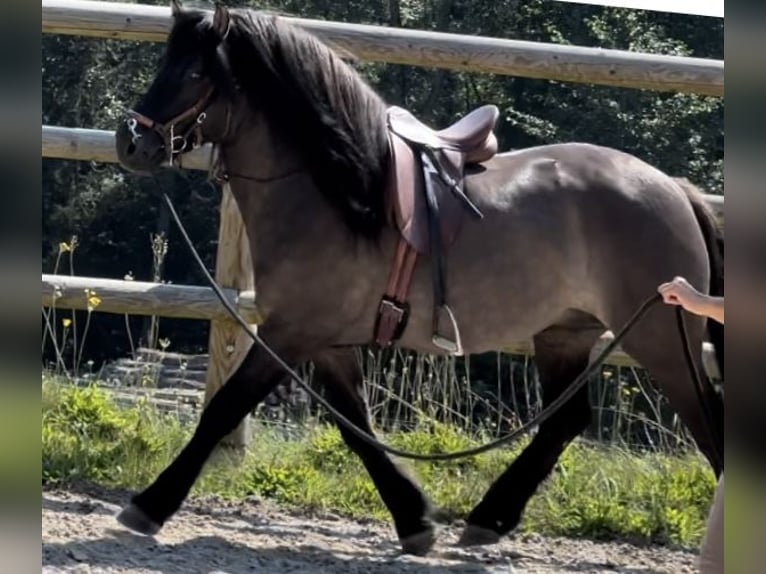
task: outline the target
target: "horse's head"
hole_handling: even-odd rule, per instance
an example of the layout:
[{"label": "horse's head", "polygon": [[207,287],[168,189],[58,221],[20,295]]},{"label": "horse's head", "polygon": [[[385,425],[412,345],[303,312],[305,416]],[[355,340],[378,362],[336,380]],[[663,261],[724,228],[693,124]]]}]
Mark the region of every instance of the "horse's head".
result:
[{"label": "horse's head", "polygon": [[226,136],[231,120],[231,99],[234,93],[229,74],[226,52],[224,48],[230,24],[230,15],[225,7],[218,4],[212,17],[204,11],[182,9],[179,0],[171,0],[173,25],[169,35],[163,64],[148,90],[135,107],[120,124],[116,132],[116,144],[118,159],[123,166],[133,171],[151,173],[180,155],[208,141],[219,141]]},{"label": "horse's head", "polygon": [[240,9],[230,11],[217,3],[214,13],[180,7],[180,0],[171,0],[173,24],[168,37],[164,61],[146,94],[119,124],[116,135],[117,158],[125,168],[142,173],[153,173],[180,154],[206,142],[220,145],[227,175],[245,182],[280,180],[285,174],[308,173],[319,192],[335,206],[358,233],[373,234],[380,230],[385,218],[383,192],[388,164],[388,145],[385,102],[331,48],[297,25],[270,13]]}]

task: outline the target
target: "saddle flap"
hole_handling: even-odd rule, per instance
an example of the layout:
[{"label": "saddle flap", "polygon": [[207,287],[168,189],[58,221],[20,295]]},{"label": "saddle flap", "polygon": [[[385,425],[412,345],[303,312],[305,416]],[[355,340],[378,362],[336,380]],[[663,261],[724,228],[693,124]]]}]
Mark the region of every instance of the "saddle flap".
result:
[{"label": "saddle flap", "polygon": [[[391,156],[387,195],[389,218],[405,239],[418,253],[425,255],[430,253],[428,209],[425,196],[425,182],[422,164],[406,141],[393,132],[389,132],[389,144]],[[457,237],[465,210],[459,199],[440,182],[435,187],[439,208],[439,218],[443,247],[451,245]],[[463,154],[450,150],[444,150],[440,152],[446,160],[441,163],[451,178],[461,179],[463,164]]]},{"label": "saddle flap", "polygon": [[419,168],[419,164],[412,150],[407,143],[394,133],[389,132],[389,144],[391,157],[387,198],[389,202],[389,214],[393,216],[392,221],[405,239],[416,251],[422,254],[427,253],[429,245],[426,206],[423,190],[424,186],[422,173]]}]

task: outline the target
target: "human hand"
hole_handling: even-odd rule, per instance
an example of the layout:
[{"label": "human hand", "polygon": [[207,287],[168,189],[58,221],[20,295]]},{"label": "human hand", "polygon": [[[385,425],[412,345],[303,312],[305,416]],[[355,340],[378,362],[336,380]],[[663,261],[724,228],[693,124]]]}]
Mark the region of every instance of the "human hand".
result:
[{"label": "human hand", "polygon": [[683,277],[675,277],[672,281],[661,284],[658,288],[658,292],[662,295],[663,300],[666,304],[679,305],[688,311],[697,314],[704,314],[705,295],[698,291]]}]

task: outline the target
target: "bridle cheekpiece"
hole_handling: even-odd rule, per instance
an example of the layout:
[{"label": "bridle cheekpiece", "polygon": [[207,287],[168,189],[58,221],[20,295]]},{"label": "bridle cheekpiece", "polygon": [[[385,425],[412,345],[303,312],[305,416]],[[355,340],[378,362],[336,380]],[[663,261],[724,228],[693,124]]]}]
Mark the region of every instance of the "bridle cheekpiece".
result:
[{"label": "bridle cheekpiece", "polygon": [[[206,111],[214,92],[214,87],[210,86],[197,102],[191,107],[164,123],[158,122],[134,110],[128,110],[127,126],[134,144],[142,137],[136,129],[139,125],[147,129],[153,130],[161,136],[168,151],[168,161],[172,165],[175,157],[184,152],[189,145],[189,136],[194,135],[192,150],[200,147],[203,141],[202,130],[202,125],[207,116]],[[186,130],[179,134],[176,133],[176,126],[185,120],[196,117]]]}]

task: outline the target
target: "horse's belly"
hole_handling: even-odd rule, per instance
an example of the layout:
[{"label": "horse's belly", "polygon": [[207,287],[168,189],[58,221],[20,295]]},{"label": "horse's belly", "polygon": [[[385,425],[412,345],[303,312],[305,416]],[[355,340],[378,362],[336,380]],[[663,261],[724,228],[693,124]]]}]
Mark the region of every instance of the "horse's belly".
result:
[{"label": "horse's belly", "polygon": [[[544,237],[527,223],[514,225],[515,218],[498,214],[477,222],[467,222],[458,239],[449,249],[445,258],[446,300],[455,315],[467,352],[485,352],[502,345],[526,339],[554,322],[566,309],[580,306],[582,282],[578,278],[579,252],[575,247],[578,241],[559,226],[559,231]],[[410,301],[412,307],[409,331],[417,339],[431,336],[433,289],[430,260],[422,257],[414,275]]]}]

